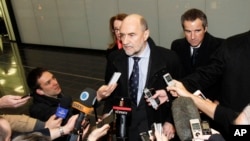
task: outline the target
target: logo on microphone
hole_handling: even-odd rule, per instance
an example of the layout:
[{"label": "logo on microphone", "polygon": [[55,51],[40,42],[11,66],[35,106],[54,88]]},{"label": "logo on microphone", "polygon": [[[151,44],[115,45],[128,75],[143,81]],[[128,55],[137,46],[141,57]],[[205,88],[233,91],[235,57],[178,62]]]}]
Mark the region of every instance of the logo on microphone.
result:
[{"label": "logo on microphone", "polygon": [[66,118],[68,111],[69,110],[59,106],[57,109],[56,114],[57,117],[64,119]]},{"label": "logo on microphone", "polygon": [[85,91],[83,91],[80,96],[80,98],[82,101],[86,101],[89,97],[89,93]]}]

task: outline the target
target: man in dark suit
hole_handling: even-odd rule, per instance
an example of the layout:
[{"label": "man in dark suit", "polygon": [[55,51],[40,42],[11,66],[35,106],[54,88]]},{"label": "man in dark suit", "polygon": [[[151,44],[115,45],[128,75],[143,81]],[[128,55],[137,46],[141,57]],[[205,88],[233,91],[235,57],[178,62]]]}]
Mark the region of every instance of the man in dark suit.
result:
[{"label": "man in dark suit", "polygon": [[[193,72],[196,68],[207,65],[209,61],[209,59],[211,55],[221,44],[223,40],[224,39],[218,38],[217,38],[213,36],[207,32],[208,24],[206,15],[200,10],[198,9],[190,9],[185,12],[181,17],[181,21],[183,30],[185,37],[186,38],[178,39],[172,42],[171,46],[171,50],[173,50],[177,53],[180,58],[185,70],[185,75],[187,75]],[[209,98],[213,100],[216,99],[213,95],[217,90],[219,86],[215,85],[206,90],[202,90],[205,95]]]},{"label": "man in dark suit", "polygon": [[[190,91],[197,89],[203,89],[208,87],[215,83],[219,80],[221,81],[221,86],[219,90],[216,94],[219,95],[218,100],[220,105],[233,110],[238,113],[242,111],[244,107],[248,104],[250,99],[249,88],[250,81],[249,77],[250,67],[250,31],[232,36],[225,40],[221,46],[211,57],[211,61],[208,65],[199,68],[193,73],[189,75],[182,80],[181,80],[185,87]],[[225,128],[220,131],[226,139],[230,140],[229,130],[229,125],[225,123],[230,121],[225,120],[224,116],[219,116],[215,114],[216,121],[225,122],[224,126]]]},{"label": "man in dark suit", "polygon": [[[107,62],[105,80],[107,84],[111,77],[114,72],[121,72],[121,76],[118,82],[118,85],[114,92],[107,98],[105,103],[104,112],[107,113],[112,107],[118,103],[120,98],[123,98],[131,100],[128,105],[132,107],[131,116],[131,121],[128,128],[128,133],[129,141],[136,141],[140,140],[139,133],[146,132],[152,128],[150,128],[153,122],[162,123],[163,127],[164,134],[170,139],[174,138],[175,130],[173,124],[170,106],[171,106],[171,99],[170,95],[168,98],[170,102],[164,104],[159,107],[156,111],[150,106],[148,106],[143,94],[143,88],[154,88],[156,91],[156,93],[166,93],[165,89],[166,85],[162,76],[166,73],[170,73],[172,77],[177,79],[181,77],[182,71],[181,65],[178,56],[173,52],[165,48],[160,47],[155,45],[153,41],[149,36],[149,31],[146,20],[142,16],[135,14],[131,14],[126,17],[123,21],[120,30],[121,39],[123,46],[123,50],[119,50],[111,53],[108,58]],[[132,102],[131,94],[130,86],[131,82],[129,80],[132,73],[134,62],[133,57],[139,57],[140,59],[138,63],[139,67],[139,78],[138,91],[136,94],[136,102]]]}]

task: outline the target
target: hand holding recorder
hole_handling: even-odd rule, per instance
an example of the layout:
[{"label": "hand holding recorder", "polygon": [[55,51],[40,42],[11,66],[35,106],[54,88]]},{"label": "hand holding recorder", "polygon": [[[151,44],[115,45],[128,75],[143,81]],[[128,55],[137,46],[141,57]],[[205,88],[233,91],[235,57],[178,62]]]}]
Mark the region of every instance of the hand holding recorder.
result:
[{"label": "hand holding recorder", "polygon": [[[161,104],[162,104],[169,101],[169,99],[165,90],[156,90],[154,94],[152,95],[151,99],[157,100],[156,101],[158,105],[157,109]],[[148,98],[148,97],[144,96],[147,98],[146,101],[147,101],[150,106],[153,104],[151,103],[149,98],[148,100]]]},{"label": "hand holding recorder", "polygon": [[155,127],[154,135],[156,139],[156,141],[169,141],[169,139],[164,133],[163,135],[162,131],[163,130],[160,123],[160,127],[156,128]]},{"label": "hand holding recorder", "polygon": [[197,96],[205,100],[207,99],[204,95],[200,90],[195,91],[193,94],[188,91],[181,82],[180,82],[176,80],[171,80],[176,84],[173,86],[168,86],[167,89],[172,95],[172,96],[176,97],[180,96],[189,97],[193,95]]},{"label": "hand holding recorder", "polygon": [[147,98],[147,102],[149,102],[149,106],[150,105],[156,110],[158,107],[160,103],[159,99],[156,97],[157,98],[152,98],[153,94],[155,94],[155,90],[153,89],[149,89],[145,88],[144,90],[145,98]]},{"label": "hand holding recorder", "polygon": [[29,96],[24,98],[20,97],[22,96],[8,95],[4,95],[6,96],[2,96],[0,99],[0,108],[16,108],[22,106],[27,103],[30,98]]},{"label": "hand holding recorder", "polygon": [[96,97],[97,101],[100,101],[106,98],[111,95],[111,94],[117,86],[117,83],[113,83],[115,84],[103,85],[98,89],[98,90],[96,94]]},{"label": "hand holding recorder", "polygon": [[108,85],[103,85],[98,89],[96,97],[97,101],[101,101],[101,100],[106,98],[111,95],[111,94],[117,86],[117,82],[119,79],[121,75],[121,73],[119,72],[114,72],[114,73],[109,82]]},{"label": "hand holding recorder", "polygon": [[168,85],[167,90],[170,91],[171,95],[174,97],[182,96],[186,97],[190,97],[188,96],[193,95],[188,91],[187,90],[182,83],[176,80],[172,80],[172,83],[173,81],[175,85],[173,86],[169,86]]}]

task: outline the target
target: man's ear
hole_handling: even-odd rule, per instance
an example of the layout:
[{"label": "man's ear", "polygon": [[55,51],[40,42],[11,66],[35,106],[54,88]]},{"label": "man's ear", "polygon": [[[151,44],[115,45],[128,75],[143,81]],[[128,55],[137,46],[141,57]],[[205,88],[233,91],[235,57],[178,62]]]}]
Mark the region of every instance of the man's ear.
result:
[{"label": "man's ear", "polygon": [[207,32],[208,26],[206,26],[204,30],[206,31],[204,32]]},{"label": "man's ear", "polygon": [[36,89],[36,93],[40,95],[44,95],[44,91],[41,89]]},{"label": "man's ear", "polygon": [[148,39],[150,31],[148,30],[150,29],[148,29],[144,31],[144,40],[146,41]]}]

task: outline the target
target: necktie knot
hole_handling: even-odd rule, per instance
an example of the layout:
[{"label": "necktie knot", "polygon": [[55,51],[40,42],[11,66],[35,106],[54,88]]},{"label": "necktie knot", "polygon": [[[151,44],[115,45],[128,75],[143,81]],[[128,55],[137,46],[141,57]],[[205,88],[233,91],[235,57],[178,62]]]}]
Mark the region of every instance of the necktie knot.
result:
[{"label": "necktie knot", "polygon": [[140,57],[133,57],[135,63],[138,63],[140,61]]},{"label": "necktie knot", "polygon": [[198,48],[193,48],[193,56],[196,56],[197,54]]}]

